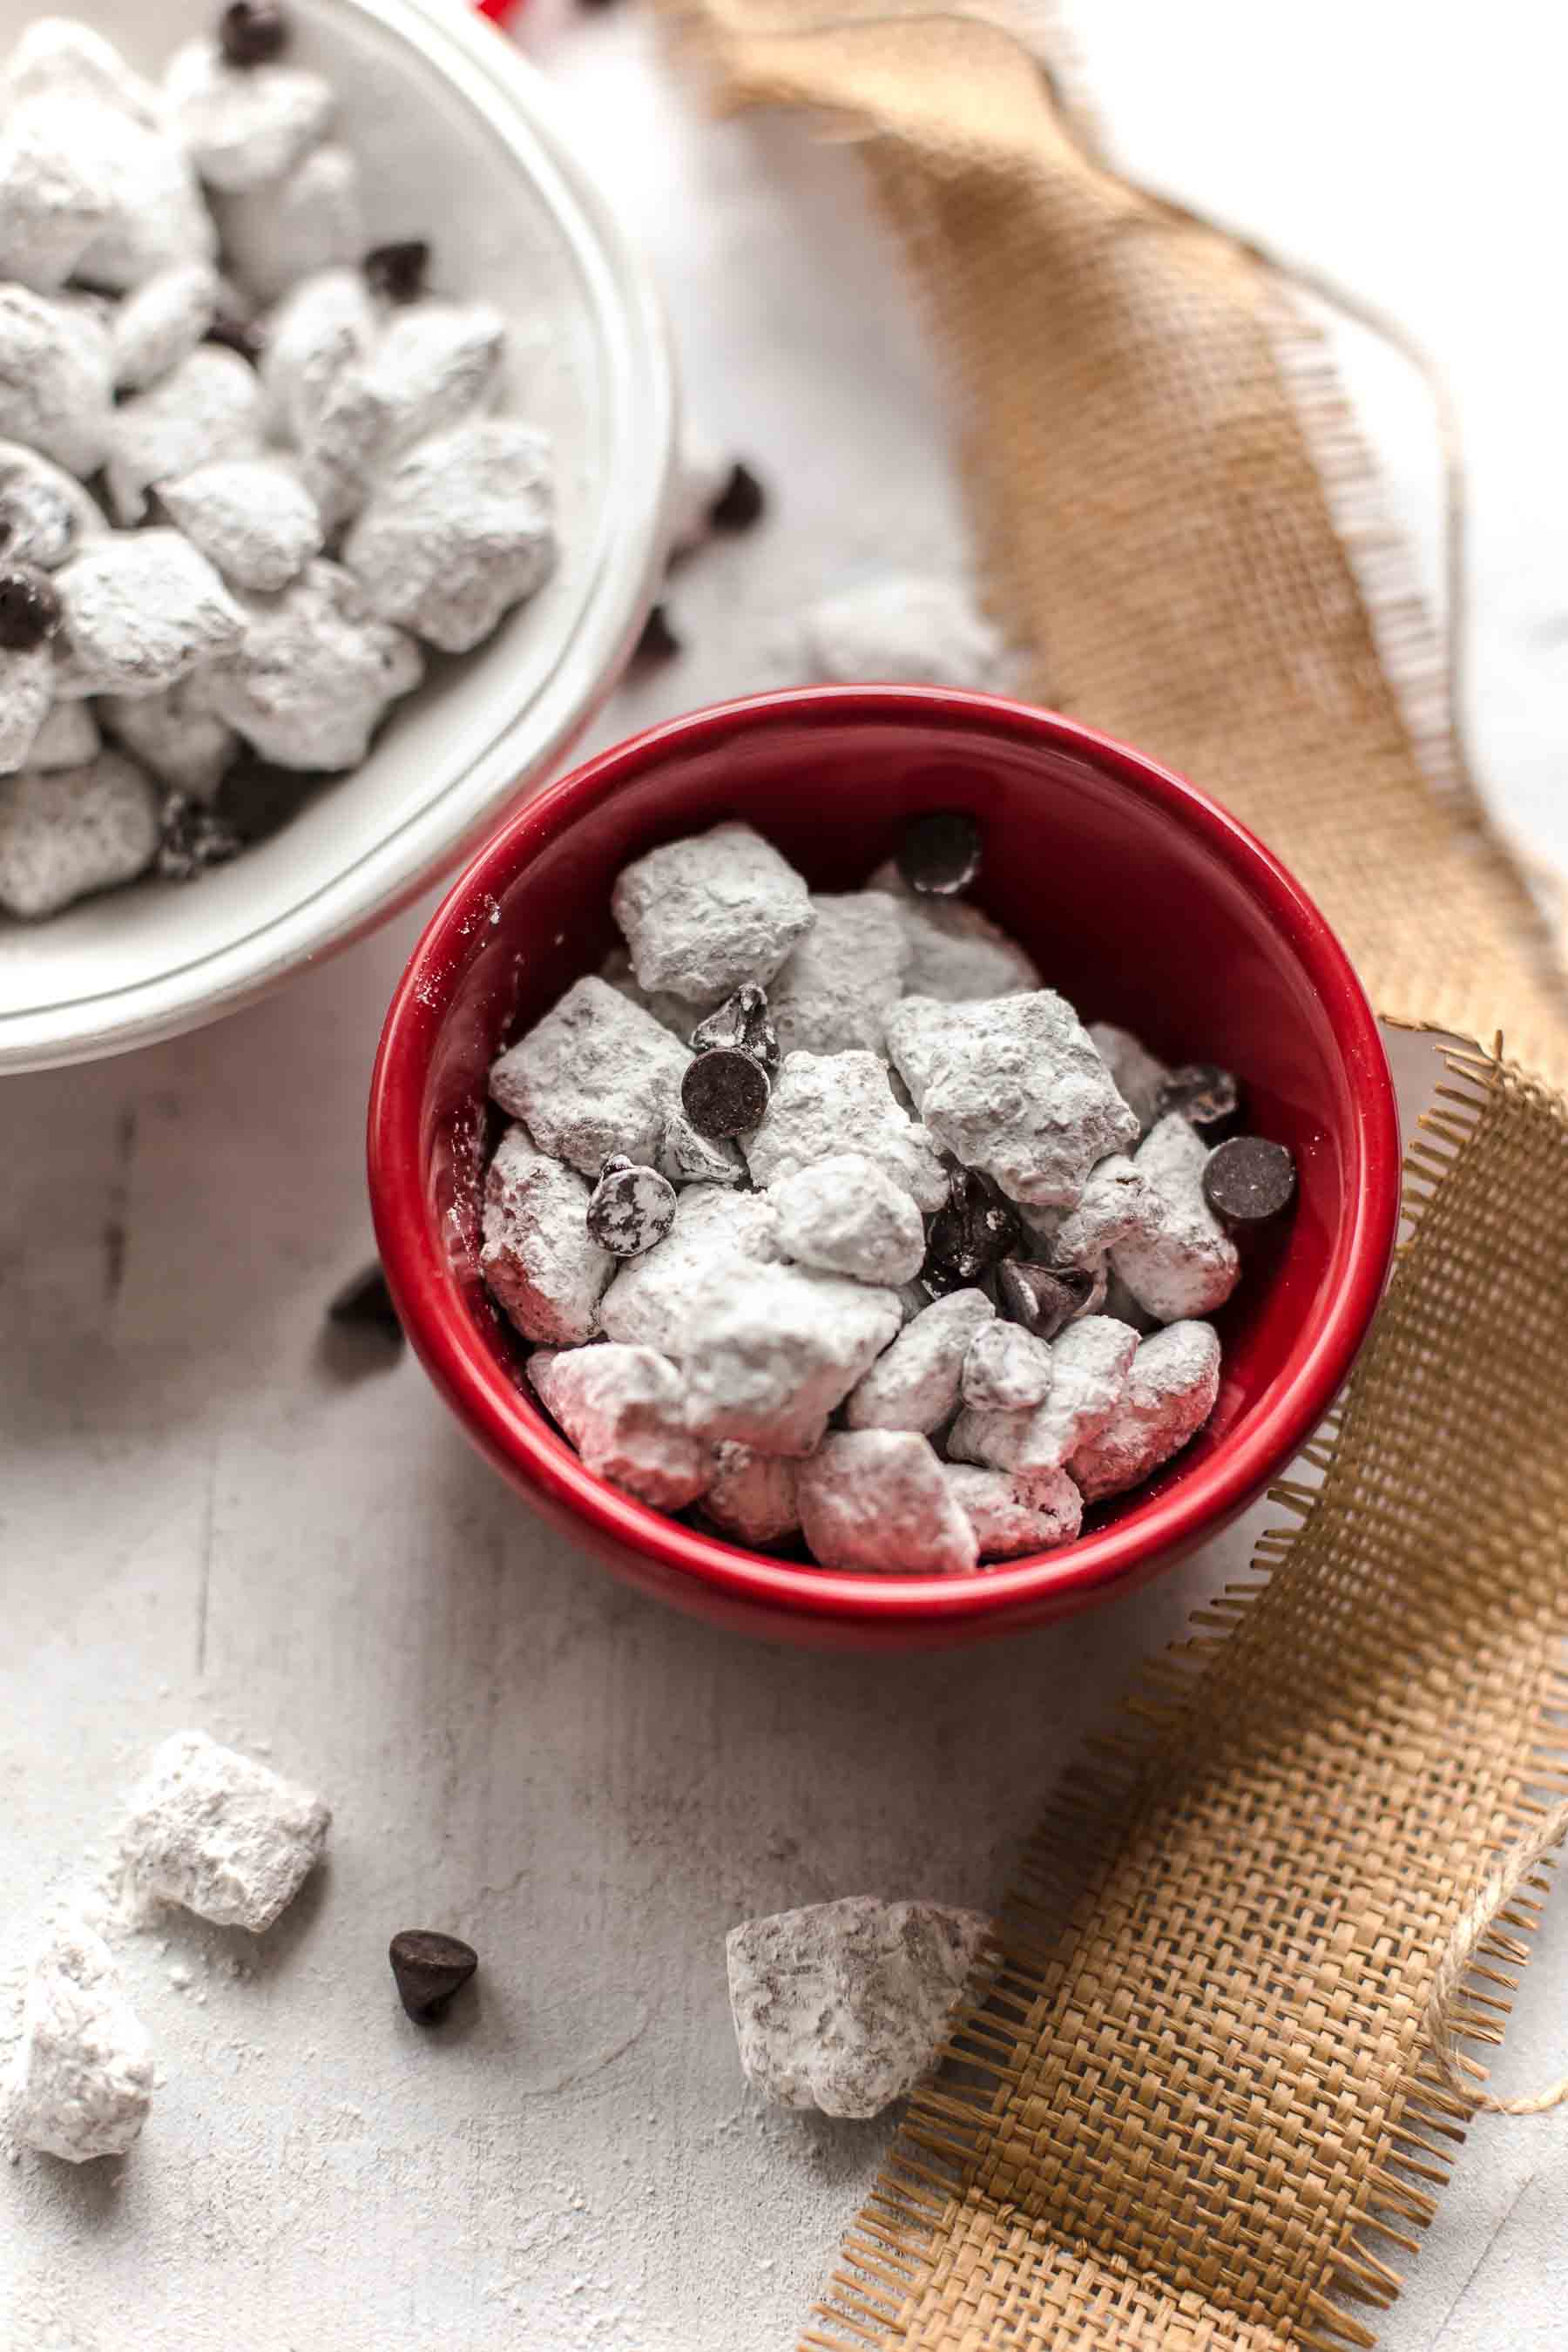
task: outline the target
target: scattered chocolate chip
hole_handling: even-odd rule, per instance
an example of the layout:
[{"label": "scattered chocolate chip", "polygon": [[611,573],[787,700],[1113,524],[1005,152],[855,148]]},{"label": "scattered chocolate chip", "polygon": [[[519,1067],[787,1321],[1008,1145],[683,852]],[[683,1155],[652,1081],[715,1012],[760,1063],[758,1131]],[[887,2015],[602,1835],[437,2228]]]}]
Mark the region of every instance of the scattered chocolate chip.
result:
[{"label": "scattered chocolate chip", "polygon": [[737,460],[725,485],[709,509],[709,521],[715,530],[736,534],[749,530],[763,517],[768,501],[763,484],[748,466]]},{"label": "scattered chocolate chip", "polygon": [[240,853],[246,845],[238,833],[215,810],[203,805],[175,788],[165,793],[161,810],[162,836],[154,870],[162,879],[188,882],[215,866],[227,862]]},{"label": "scattered chocolate chip", "polygon": [[960,812],[939,812],[912,820],[905,828],[895,857],[900,874],[910,890],[919,895],[952,896],[963,890],[973,881],[981,865],[981,835],[974,820]]},{"label": "scattered chocolate chip", "polygon": [[689,1040],[691,1050],[698,1055],[722,1049],[738,1049],[752,1055],[772,1076],[779,1067],[780,1047],[777,1034],[771,1019],[765,990],[755,984],[744,984],[694,1028]]},{"label": "scattered chocolate chip", "polygon": [[1005,1317],[1047,1341],[1082,1313],[1094,1290],[1094,1276],[1087,1268],[1054,1267],[1037,1262],[1007,1258],[997,1267],[997,1295]]},{"label": "scattered chocolate chip", "polygon": [[653,1168],[617,1155],[606,1160],[587,1203],[586,1221],[589,1236],[601,1247],[620,1259],[640,1255],[664,1239],[674,1222],[677,1197],[673,1185]]},{"label": "scattered chocolate chip", "polygon": [[247,845],[269,837],[291,818],[321,779],[313,773],[279,767],[244,754],[224,775],[216,800],[216,812]]},{"label": "scattered chocolate chip", "polygon": [[735,1047],[718,1047],[700,1054],[688,1066],[682,1081],[681,1100],[688,1119],[700,1134],[717,1139],[731,1138],[752,1129],[763,1120],[772,1093],[768,1076],[762,1064],[749,1053]]},{"label": "scattered chocolate chip", "polygon": [[670,625],[667,606],[661,603],[651,607],[634,652],[634,658],[639,662],[655,663],[673,658],[682,651],[682,642]]},{"label": "scattered chocolate chip", "polygon": [[1203,1171],[1203,1189],[1210,1208],[1226,1225],[1247,1226],[1262,1223],[1281,1214],[1294,1199],[1297,1183],[1295,1161],[1287,1147],[1257,1136],[1240,1136],[1220,1142],[1211,1153]]},{"label": "scattered chocolate chip", "polygon": [[47,573],[33,564],[18,563],[0,572],[0,648],[20,652],[35,650],[58,630],[62,614],[58,595]]},{"label": "scattered chocolate chip", "polygon": [[1183,1066],[1170,1072],[1157,1088],[1155,1108],[1157,1119],[1176,1111],[1201,1131],[1216,1129],[1238,1113],[1242,1093],[1236,1076],[1215,1065]]},{"label": "scattered chocolate chip", "polygon": [[247,69],[276,60],[288,47],[290,28],[285,10],[273,0],[234,0],[219,16],[218,40],[225,61],[236,68]]},{"label": "scattered chocolate chip", "polygon": [[258,362],[265,347],[265,334],[259,323],[247,318],[235,307],[225,303],[219,307],[204,338],[205,341],[232,350],[253,365]]},{"label": "scattered chocolate chip", "polygon": [[395,305],[408,305],[419,300],[425,293],[431,255],[430,244],[422,238],[385,243],[372,248],[363,256],[362,270],[373,292]]},{"label": "scattered chocolate chip", "polygon": [[329,1320],[341,1326],[374,1328],[401,1346],[405,1334],[382,1269],[377,1263],[353,1278],[331,1300],[328,1309]]},{"label": "scattered chocolate chip", "polygon": [[402,1930],[392,1936],[387,1953],[402,2004],[410,2018],[422,2024],[438,2022],[455,1993],[473,1976],[479,1964],[477,1952],[467,1942],[438,1930]]},{"label": "scattered chocolate chip", "polygon": [[926,1270],[939,1268],[956,1276],[960,1284],[973,1282],[1009,1254],[1018,1241],[1021,1230],[1016,1212],[1000,1192],[977,1172],[958,1166],[952,1172],[948,1202],[934,1215],[929,1229]]}]

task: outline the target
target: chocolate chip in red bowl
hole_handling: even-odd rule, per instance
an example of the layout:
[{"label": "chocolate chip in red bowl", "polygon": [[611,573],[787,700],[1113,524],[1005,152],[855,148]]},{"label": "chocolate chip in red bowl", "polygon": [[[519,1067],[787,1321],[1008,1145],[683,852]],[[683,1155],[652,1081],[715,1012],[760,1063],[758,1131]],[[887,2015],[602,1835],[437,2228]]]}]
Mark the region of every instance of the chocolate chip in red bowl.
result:
[{"label": "chocolate chip in red bowl", "polygon": [[1045,1340],[1052,1339],[1070,1322],[1084,1312],[1094,1291],[1094,1276],[1085,1268],[1052,1267],[1039,1262],[1006,1258],[999,1265],[996,1274],[997,1296],[1004,1316]]},{"label": "chocolate chip in red bowl", "polygon": [[1226,1225],[1237,1228],[1267,1223],[1283,1213],[1296,1196],[1297,1174],[1293,1156],[1285,1146],[1257,1136],[1237,1136],[1216,1145],[1204,1167],[1202,1185],[1208,1205]]},{"label": "chocolate chip in red bowl", "polygon": [[1212,1132],[1225,1126],[1240,1110],[1242,1097],[1239,1080],[1230,1072],[1215,1065],[1186,1065],[1172,1070],[1157,1088],[1155,1107],[1157,1119],[1177,1112],[1200,1131]]},{"label": "chocolate chip in red bowl", "polygon": [[362,263],[363,273],[373,292],[395,305],[411,305],[425,295],[432,249],[426,239],[409,239],[384,243],[366,251]]},{"label": "chocolate chip in red bowl", "polygon": [[466,1941],[439,1930],[410,1929],[396,1932],[389,1941],[388,1957],[402,2005],[410,2018],[420,2024],[438,2023],[456,1993],[475,1975],[479,1963],[478,1953]]},{"label": "chocolate chip in red bowl", "polygon": [[974,1282],[1016,1247],[1021,1234],[1020,1221],[1011,1203],[980,1174],[961,1166],[952,1171],[948,1201],[934,1215],[929,1231],[927,1265],[955,1276],[960,1282]]},{"label": "chocolate chip in red bowl", "polygon": [[756,1129],[766,1112],[771,1094],[769,1077],[762,1064],[750,1054],[737,1047],[721,1047],[698,1055],[685,1071],[681,1089],[682,1107],[690,1124],[699,1133],[714,1139],[727,1139]]},{"label": "chocolate chip in red bowl", "polygon": [[218,43],[226,63],[243,71],[277,60],[288,47],[291,30],[286,11],[273,0],[235,0],[224,9],[218,22]]},{"label": "chocolate chip in red bowl", "polygon": [[61,610],[59,596],[47,572],[31,564],[17,563],[0,571],[0,649],[20,652],[34,650],[55,634],[60,625]]},{"label": "chocolate chip in red bowl", "polygon": [[936,812],[913,819],[903,830],[896,855],[897,868],[910,890],[921,896],[954,896],[970,887],[979,873],[982,855],[980,828],[973,819],[959,812]]},{"label": "chocolate chip in red bowl", "polygon": [[770,1076],[776,1073],[780,1060],[780,1042],[770,1014],[766,992],[761,985],[745,983],[693,1029],[689,1040],[691,1050],[699,1055],[717,1050],[735,1048],[743,1051],[760,1063]]},{"label": "chocolate chip in red bowl", "polygon": [[677,1198],[674,1187],[658,1170],[616,1154],[606,1160],[587,1203],[586,1221],[589,1235],[600,1247],[620,1259],[641,1255],[665,1238],[674,1222]]}]

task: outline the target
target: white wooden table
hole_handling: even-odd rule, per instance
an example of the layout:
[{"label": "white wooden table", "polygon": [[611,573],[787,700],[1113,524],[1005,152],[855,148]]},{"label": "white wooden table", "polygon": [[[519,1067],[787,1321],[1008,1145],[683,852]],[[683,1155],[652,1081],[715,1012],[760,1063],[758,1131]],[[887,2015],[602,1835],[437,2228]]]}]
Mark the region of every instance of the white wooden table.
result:
[{"label": "white wooden table", "polygon": [[[0,2166],[0,2345],[17,2352],[381,2352],[401,2341],[446,2352],[784,2352],[887,2134],[760,2111],[737,2076],[723,1988],[722,1932],[747,1913],[868,1889],[990,1902],[1059,1766],[1226,1564],[1211,1556],[1117,1607],[1009,1646],[887,1664],[772,1650],[710,1633],[625,1592],[528,1515],[468,1451],[412,1361],[321,1331],[325,1298],[369,1254],[360,1122],[375,1032],[422,911],[259,1010],[142,1056],[5,1086],[0,1196],[0,2037],[9,2033],[29,1928],[101,1845],[118,1791],[157,1737],[197,1722],[314,1782],[338,1810],[330,1866],[262,1943],[177,1919],[127,1955],[164,2074],[149,2132],[122,2167]],[[1147,175],[1269,236],[1403,310],[1452,372],[1472,439],[1481,617],[1473,690],[1482,753],[1512,819],[1568,860],[1555,770],[1568,698],[1568,489],[1559,460],[1563,327],[1554,286],[1558,64],[1538,12],[1493,12],[1461,57],[1426,7],[1260,12],[1237,0],[1098,0],[1088,58],[1116,136]],[[806,146],[795,126],[701,123],[656,62],[645,23],[542,16],[530,37],[580,108],[584,139],[663,269],[699,423],[757,460],[779,492],[774,520],[684,572],[673,601],[692,650],[609,712],[598,737],[779,674],[778,642],[798,601],[888,562],[952,566],[961,537],[948,437],[933,367],[845,156]],[[1384,2339],[1397,2352],[1567,2343],[1568,2117],[1479,2126]],[[483,1994],[441,2033],[422,2034],[395,2011],[383,1953],[391,1930],[447,1925],[479,1946]],[[1431,442],[1421,401],[1380,356],[1361,352],[1354,381],[1430,556]],[[1531,1975],[1504,2078],[1526,2082],[1548,2064],[1568,1990],[1568,1934],[1557,1923]]]}]

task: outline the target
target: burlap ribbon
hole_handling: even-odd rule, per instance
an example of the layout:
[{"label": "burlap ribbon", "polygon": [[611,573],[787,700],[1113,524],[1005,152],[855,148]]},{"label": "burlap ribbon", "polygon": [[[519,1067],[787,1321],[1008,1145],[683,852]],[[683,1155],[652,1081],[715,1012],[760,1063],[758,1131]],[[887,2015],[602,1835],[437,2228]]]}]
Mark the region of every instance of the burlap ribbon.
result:
[{"label": "burlap ribbon", "polygon": [[[1423,2039],[1434,1978],[1494,1858],[1568,1783],[1553,1653],[1564,1617],[1568,1117],[1545,1083],[1568,1076],[1568,1016],[1529,897],[1456,772],[1438,648],[1365,504],[1369,480],[1322,359],[1255,257],[1124,185],[1024,44],[995,26],[956,16],[878,13],[826,23],[807,0],[700,0],[695,24],[730,100],[825,108],[854,129],[950,361],[984,568],[998,613],[1035,646],[1037,693],[1161,756],[1226,801],[1298,870],[1333,920],[1381,1007],[1471,1037],[1505,1028],[1516,1062],[1461,1054],[1411,1164],[1415,1234],[1336,1423],[1280,1500],[1296,1523],[1262,1540],[1257,1584],[1221,1594],[1054,1798],[1005,1920],[1002,1975],[954,2035],[954,2063],[916,2104],[803,2344],[952,2352],[1130,2346],[1191,2352],[1372,2344],[1356,2309],[1389,2302],[1467,2112]],[[1476,1951],[1455,2024],[1494,2040],[1536,1901],[1520,1892]]]}]

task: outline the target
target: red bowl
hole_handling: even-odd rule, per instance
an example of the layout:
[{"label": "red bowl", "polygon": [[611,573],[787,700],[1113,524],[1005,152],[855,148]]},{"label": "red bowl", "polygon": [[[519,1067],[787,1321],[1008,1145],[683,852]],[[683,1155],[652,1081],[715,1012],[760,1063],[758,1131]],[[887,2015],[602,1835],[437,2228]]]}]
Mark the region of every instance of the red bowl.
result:
[{"label": "red bowl", "polygon": [[[1248,832],[1188,783],[1134,751],[1066,719],[995,698],[934,688],[849,687],[777,692],[693,713],[602,753],[549,788],[510,820],[447,897],[416,948],[389,1010],[374,1075],[369,1118],[369,1184],[382,1258],[405,1327],[437,1386],[481,1451],[535,1505],[634,1584],[708,1619],[794,1642],[879,1649],[941,1645],[1045,1622],[1128,1588],[1211,1536],[1259,1495],[1313,1430],[1344,1379],[1380,1298],[1398,1220],[1399,1145],[1394,1089],[1372,1012],[1341,947],[1302,890]],[[1079,1541],[1037,1558],[954,1578],[851,1575],[780,1560],[695,1531],[622,1494],[588,1471],[531,1401],[521,1345],[489,1301],[477,1271],[479,1186],[496,1116],[487,1108],[486,1071],[496,1053],[613,945],[610,887],[619,867],[658,843],[741,815],[759,828],[821,889],[854,888],[890,850],[905,818],[929,808],[966,808],[984,826],[984,866],[975,896],[1088,1018],[1123,1023],[1168,1060],[1215,1060],[1243,1075],[1256,1128],[1290,1145],[1300,1165],[1300,1203],[1288,1226],[1258,1251],[1219,1323],[1226,1349],[1218,1405],[1205,1433],[1148,1487],[1091,1512]]]}]

